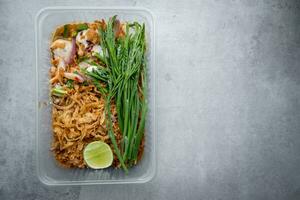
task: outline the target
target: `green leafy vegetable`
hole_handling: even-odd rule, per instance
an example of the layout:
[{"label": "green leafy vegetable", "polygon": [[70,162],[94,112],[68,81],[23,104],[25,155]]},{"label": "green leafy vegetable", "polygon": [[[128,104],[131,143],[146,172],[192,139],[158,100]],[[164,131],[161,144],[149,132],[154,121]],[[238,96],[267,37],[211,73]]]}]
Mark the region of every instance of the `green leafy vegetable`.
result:
[{"label": "green leafy vegetable", "polygon": [[103,57],[104,56],[99,54],[101,53],[95,52],[94,51],[93,56],[94,56],[102,62],[105,63],[105,58]]},{"label": "green leafy vegetable", "polygon": [[[116,38],[115,33],[115,26],[117,23],[116,16],[113,16],[108,22],[105,30],[99,28],[101,43],[101,47],[103,51],[103,56],[95,53],[95,57],[105,64],[107,67],[99,67],[91,72],[86,70],[84,73],[92,78],[93,82],[98,89],[106,98],[106,105],[105,109],[106,115],[106,121],[108,129],[108,133],[114,147],[114,149],[123,169],[126,171],[132,165],[136,164],[138,157],[138,152],[144,133],[147,110],[147,80],[145,54],[146,47],[145,38],[145,26],[138,23],[126,24],[125,37]],[[119,126],[123,136],[120,147],[116,142],[112,127],[111,111],[110,104],[113,99],[116,103]]]},{"label": "green leafy vegetable", "polygon": [[66,83],[66,86],[70,89],[74,88],[73,87],[73,83],[74,81],[70,79],[68,79]]},{"label": "green leafy vegetable", "polygon": [[63,33],[63,37],[66,38],[69,36],[69,28],[68,24],[65,24],[64,27]]},{"label": "green leafy vegetable", "polygon": [[77,26],[77,30],[78,32],[84,30],[88,29],[88,25],[86,24],[78,24]]}]

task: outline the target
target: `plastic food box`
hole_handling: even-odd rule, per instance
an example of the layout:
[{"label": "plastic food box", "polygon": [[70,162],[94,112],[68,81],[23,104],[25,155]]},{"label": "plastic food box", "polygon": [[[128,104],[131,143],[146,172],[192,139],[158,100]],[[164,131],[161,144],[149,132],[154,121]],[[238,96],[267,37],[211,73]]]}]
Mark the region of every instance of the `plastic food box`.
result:
[{"label": "plastic food box", "polygon": [[[50,185],[77,185],[100,184],[137,183],[144,183],[150,180],[154,177],[156,169],[156,140],[155,134],[156,130],[155,119],[155,46],[154,24],[153,15],[148,10],[141,8],[113,8],[91,7],[51,7],[40,10],[36,16],[35,26],[36,30],[35,41],[36,39],[36,88],[37,92],[36,97],[36,149],[37,171],[38,177],[43,184]],[[148,104],[149,110],[146,124],[145,137],[145,146],[143,158],[137,165],[130,169],[127,175],[123,170],[110,168],[102,170],[84,169],[65,169],[58,165],[50,149],[52,138],[51,111],[51,106],[49,96],[49,78],[48,73],[50,66],[50,59],[49,46],[52,32],[60,25],[72,22],[91,22],[97,19],[107,19],[114,15],[118,15],[119,20],[144,22],[146,26],[146,34],[148,46],[147,54],[148,64],[148,91],[149,95]]]}]

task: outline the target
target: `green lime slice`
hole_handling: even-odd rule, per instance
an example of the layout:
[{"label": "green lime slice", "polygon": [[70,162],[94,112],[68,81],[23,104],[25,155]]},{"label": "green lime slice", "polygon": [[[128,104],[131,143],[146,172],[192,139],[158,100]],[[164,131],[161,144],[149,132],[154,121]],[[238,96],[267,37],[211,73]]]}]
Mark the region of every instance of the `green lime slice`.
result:
[{"label": "green lime slice", "polygon": [[111,166],[111,165],[113,161],[113,154],[111,149],[109,145],[101,141],[96,141],[89,143],[85,148],[83,154],[84,159],[86,163],[90,168],[97,169],[103,169],[108,167]]}]

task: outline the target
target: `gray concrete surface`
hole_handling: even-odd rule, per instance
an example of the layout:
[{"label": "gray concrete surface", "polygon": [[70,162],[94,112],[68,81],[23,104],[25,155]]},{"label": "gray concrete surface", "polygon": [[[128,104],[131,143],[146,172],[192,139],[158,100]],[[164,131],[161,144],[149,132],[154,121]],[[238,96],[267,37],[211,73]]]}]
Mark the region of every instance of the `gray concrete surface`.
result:
[{"label": "gray concrete surface", "polygon": [[[148,0],[134,1],[97,0],[75,1],[0,0],[0,64],[1,68],[0,81],[0,199],[145,199],[199,199],[218,200],[253,199],[269,200],[300,200],[300,24],[300,1],[295,1],[223,0],[155,1]],[[34,32],[34,17],[38,10],[46,6],[56,5],[103,6],[141,6],[151,9],[156,17],[157,39],[157,81],[158,161],[157,176],[149,183],[137,185],[52,187],[43,186],[37,179],[35,171],[34,130],[35,63]]]}]

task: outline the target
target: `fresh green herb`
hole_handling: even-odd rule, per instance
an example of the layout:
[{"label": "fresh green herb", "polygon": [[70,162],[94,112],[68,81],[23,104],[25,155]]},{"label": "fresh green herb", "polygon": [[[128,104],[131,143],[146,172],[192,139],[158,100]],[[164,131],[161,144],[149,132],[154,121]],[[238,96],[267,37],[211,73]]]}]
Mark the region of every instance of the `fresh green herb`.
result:
[{"label": "fresh green herb", "polygon": [[93,78],[92,79],[93,84],[97,87],[98,91],[104,96],[106,97],[108,92],[107,90],[108,89],[102,86],[101,85],[97,79]]},{"label": "fresh green herb", "polygon": [[68,79],[66,83],[66,86],[70,89],[74,88],[73,87],[73,83],[74,81],[70,79]]},{"label": "fresh green herb", "polygon": [[72,30],[71,35],[72,38],[77,36],[77,31],[73,31]]},{"label": "fresh green herb", "polygon": [[92,60],[91,61],[87,61],[85,62],[91,65],[98,66],[99,66],[99,64]]},{"label": "fresh green herb", "polygon": [[84,30],[88,29],[88,25],[86,24],[78,24],[77,26],[77,30],[78,32]]},{"label": "fresh green herb", "polygon": [[94,56],[102,62],[105,63],[105,59],[102,54],[101,56],[100,53],[96,52],[92,54],[94,55],[92,56]]},{"label": "fresh green herb", "polygon": [[64,27],[63,33],[63,37],[66,38],[69,36],[69,28],[68,24],[65,24]]},{"label": "fresh green herb", "polygon": [[94,65],[90,64],[92,63],[86,62],[89,64],[96,67],[91,71],[86,70],[88,69],[82,68],[81,67],[81,72],[88,76],[89,76],[95,79],[96,80],[102,81],[106,83],[108,79],[108,73],[107,69],[99,65],[97,67],[97,63],[94,63]]}]

